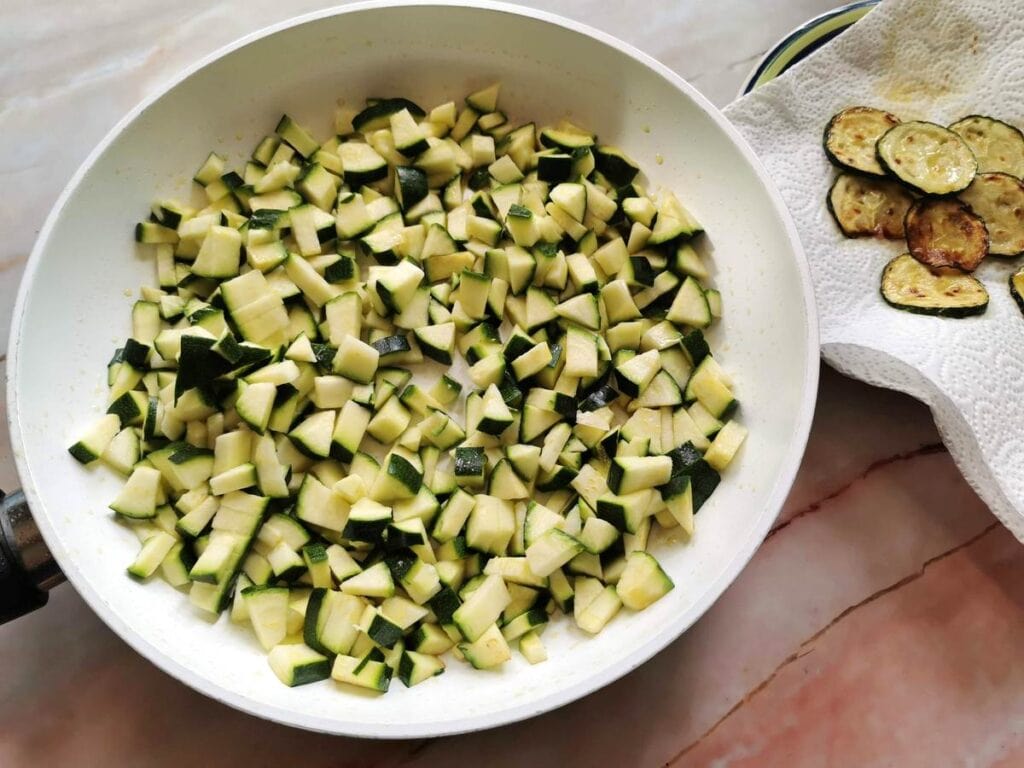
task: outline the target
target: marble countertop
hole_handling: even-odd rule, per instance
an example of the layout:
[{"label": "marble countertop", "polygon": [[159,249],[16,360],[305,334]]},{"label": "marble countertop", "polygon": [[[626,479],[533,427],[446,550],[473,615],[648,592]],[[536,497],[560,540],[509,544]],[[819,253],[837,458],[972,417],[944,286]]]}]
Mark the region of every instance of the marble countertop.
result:
[{"label": "marble countertop", "polygon": [[[1009,766],[1024,764],[1024,552],[965,484],[941,444],[926,408],[904,396],[868,387],[824,369],[817,413],[804,464],[776,526],[740,578],[689,632],[630,676],[574,704],[527,722],[468,736],[409,742],[372,742],[313,735],[257,720],[202,697],[148,664],[102,624],[68,585],[55,590],[46,609],[0,629],[0,766],[291,765],[370,766],[462,765],[486,755],[487,765],[746,766]],[[121,1],[5,0],[0,45],[0,367],[4,365],[10,312],[22,266],[48,210],[80,161],[122,114],[191,61],[252,30],[331,3],[314,0],[237,0]],[[642,6],[586,0],[529,3],[585,21],[641,47],[683,75],[720,107],[728,103],[759,56],[792,26],[835,5],[835,0],[781,0],[770,7],[753,0],[650,0]],[[17,485],[4,419],[0,420],[0,488]]]}]

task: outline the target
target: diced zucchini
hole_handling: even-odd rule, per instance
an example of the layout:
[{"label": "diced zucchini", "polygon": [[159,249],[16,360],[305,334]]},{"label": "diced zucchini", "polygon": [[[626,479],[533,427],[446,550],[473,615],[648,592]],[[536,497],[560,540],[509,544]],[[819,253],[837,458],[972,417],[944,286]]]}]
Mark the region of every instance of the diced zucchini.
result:
[{"label": "diced zucchini", "polygon": [[467,543],[476,549],[494,554],[503,554],[515,530],[515,521],[512,506],[509,501],[481,494],[476,496],[475,504],[467,525]]},{"label": "diced zucchini", "polygon": [[519,638],[519,651],[530,664],[537,664],[547,660],[548,656],[540,637],[539,633],[535,631],[529,631]]},{"label": "diced zucchini", "polygon": [[381,660],[375,660],[368,655],[360,659],[355,657],[344,655],[339,655],[335,658],[331,671],[331,677],[339,682],[382,693],[387,692],[392,675],[392,669]]},{"label": "diced zucchini", "polygon": [[138,555],[132,564],[128,566],[128,573],[132,576],[139,579],[146,579],[153,575],[170,553],[177,541],[175,536],[163,531],[157,531],[145,539]]},{"label": "diced zucchini", "polygon": [[609,585],[602,589],[577,612],[575,617],[577,625],[586,632],[593,634],[599,633],[618,612],[623,604],[618,594],[616,587]]},{"label": "diced zucchini", "polygon": [[358,383],[366,384],[372,380],[378,366],[380,355],[377,349],[353,336],[346,336],[341,342],[333,360],[333,371]]},{"label": "diced zucchini", "polygon": [[464,637],[471,642],[476,641],[496,621],[511,599],[503,579],[497,575],[491,575],[484,578],[480,586],[453,613],[452,620]]},{"label": "diced zucchini", "polygon": [[716,470],[721,471],[731,462],[748,434],[746,428],[734,421],[729,421],[723,426],[709,446],[704,457],[708,464]]},{"label": "diced zucchini", "polygon": [[80,463],[88,464],[100,458],[106,452],[121,429],[120,417],[116,414],[107,414],[92,424],[89,428],[69,449],[69,453]]},{"label": "diced zucchini", "polygon": [[150,467],[136,466],[125,485],[111,504],[110,508],[124,517],[136,519],[142,519],[155,517],[158,497],[160,492],[161,473],[157,469]]},{"label": "diced zucchini", "polygon": [[[342,107],[335,116],[336,135],[323,144],[287,114],[238,169],[213,152],[194,175],[208,201],[202,210],[160,199],[134,233],[154,254],[159,288],[144,287],[132,308],[132,333],[107,366],[108,410],[68,451],[82,464],[101,460],[127,479],[111,508],[131,522],[143,545],[128,574],[146,580],[158,570],[199,608],[216,614],[232,601],[232,621],[251,624],[276,676],[290,687],[326,678],[382,693],[395,673],[409,687],[444,672],[444,651],[482,670],[503,665],[514,642],[531,665],[547,658],[540,634],[556,607],[589,633],[599,632],[623,605],[641,610],[671,589],[673,582],[646,551],[653,520],[692,536],[695,512],[707,501],[747,434],[732,415],[735,384],[712,354],[701,330],[722,314],[722,301],[692,240],[702,227],[670,191],[649,197],[628,154],[567,121],[545,127],[509,124],[495,83],[428,112],[402,97],[373,98],[356,114]],[[427,386],[420,379],[422,361],[457,367],[465,360],[471,391],[450,374]],[[974,143],[1013,132],[985,117],[957,123]],[[910,304],[892,285],[926,282],[909,268],[886,270],[887,298],[904,308]]]},{"label": "diced zucchini", "polygon": [[265,650],[269,651],[283,641],[287,632],[287,621],[289,606],[289,590],[284,587],[258,587],[254,586],[243,590],[242,597],[246,602],[250,620],[258,640]]},{"label": "diced zucchini", "polygon": [[285,644],[276,646],[269,651],[268,661],[275,674],[282,683],[289,686],[296,686],[306,684],[329,678],[331,670],[331,663],[327,657],[307,646],[302,644]]},{"label": "diced zucchini", "polygon": [[526,549],[526,558],[531,571],[538,576],[544,577],[563,566],[567,563],[584,549],[583,543],[556,527],[552,527],[533,541]]}]

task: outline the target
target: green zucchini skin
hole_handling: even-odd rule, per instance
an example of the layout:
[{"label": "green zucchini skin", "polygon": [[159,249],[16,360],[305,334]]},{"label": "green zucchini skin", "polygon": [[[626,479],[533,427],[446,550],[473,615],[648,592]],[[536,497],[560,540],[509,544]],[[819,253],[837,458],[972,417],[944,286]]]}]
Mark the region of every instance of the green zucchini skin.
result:
[{"label": "green zucchini skin", "polygon": [[[1024,269],[1020,269],[1008,278],[1008,282],[1011,295],[1015,301],[1019,309],[1024,313],[1024,295],[1021,294],[1024,289]],[[1018,288],[1018,282],[1022,284]]]},{"label": "green zucchini skin", "polygon": [[363,131],[381,127],[386,127],[384,123],[390,115],[403,109],[408,109],[413,118],[420,119],[425,116],[425,111],[412,101],[401,97],[395,97],[380,100],[370,105],[353,117],[352,126],[357,131]]}]

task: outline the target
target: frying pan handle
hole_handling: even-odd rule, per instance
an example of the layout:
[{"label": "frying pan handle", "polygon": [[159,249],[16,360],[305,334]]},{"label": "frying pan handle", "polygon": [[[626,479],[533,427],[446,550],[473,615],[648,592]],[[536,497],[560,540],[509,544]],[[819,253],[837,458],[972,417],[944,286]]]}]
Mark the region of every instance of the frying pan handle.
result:
[{"label": "frying pan handle", "polygon": [[0,490],[0,623],[5,623],[44,606],[48,599],[48,591],[63,581],[64,577],[44,542],[34,521],[23,493],[19,490],[5,496]]}]

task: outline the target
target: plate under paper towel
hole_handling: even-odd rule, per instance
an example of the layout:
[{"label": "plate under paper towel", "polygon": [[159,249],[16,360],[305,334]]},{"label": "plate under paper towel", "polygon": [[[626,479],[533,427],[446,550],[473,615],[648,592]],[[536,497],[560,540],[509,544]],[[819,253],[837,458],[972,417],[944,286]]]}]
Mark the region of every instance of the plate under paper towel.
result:
[{"label": "plate under paper towel", "polygon": [[915,315],[889,308],[879,296],[880,276],[885,263],[906,250],[905,242],[843,238],[826,208],[826,195],[836,173],[822,151],[823,130],[830,116],[849,105],[866,105],[889,110],[904,120],[923,119],[946,125],[968,114],[990,114],[1024,129],[1024,3],[1019,0],[887,0],[849,30],[785,74],[730,105],[725,111],[764,162],[791,210],[810,264],[820,324],[823,356],[834,368],[872,384],[903,391],[929,405],[943,439],[968,482],[1016,537],[1024,541],[1024,317],[1009,294],[1008,278],[1024,261],[989,257],[975,274],[988,288],[991,303],[983,316],[958,320]]}]

